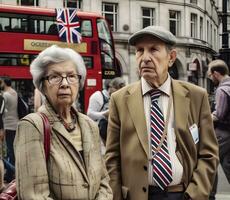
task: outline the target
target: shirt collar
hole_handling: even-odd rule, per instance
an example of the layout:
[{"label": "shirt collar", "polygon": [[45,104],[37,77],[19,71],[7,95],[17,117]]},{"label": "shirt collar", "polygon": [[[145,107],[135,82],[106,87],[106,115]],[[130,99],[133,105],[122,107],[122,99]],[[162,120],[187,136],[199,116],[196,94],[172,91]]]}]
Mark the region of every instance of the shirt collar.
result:
[{"label": "shirt collar", "polygon": [[[166,80],[158,89],[167,95],[170,96],[171,84],[171,78],[169,74],[168,75],[168,76]],[[143,77],[141,77],[141,81],[142,93],[143,96],[153,89],[147,82]]]}]

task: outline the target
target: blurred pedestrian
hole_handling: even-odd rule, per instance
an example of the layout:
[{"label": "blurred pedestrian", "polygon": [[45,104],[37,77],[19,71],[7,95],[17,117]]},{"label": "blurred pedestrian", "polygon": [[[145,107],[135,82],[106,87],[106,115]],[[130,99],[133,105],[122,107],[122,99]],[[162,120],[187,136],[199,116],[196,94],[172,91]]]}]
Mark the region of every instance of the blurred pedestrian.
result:
[{"label": "blurred pedestrian", "polygon": [[[7,149],[6,148],[7,154],[7,161],[13,166],[15,166],[15,158],[13,146],[13,142],[14,142],[17,125],[19,120],[18,115],[17,109],[18,103],[18,96],[17,92],[13,89],[11,84],[12,84],[11,78],[7,77],[3,77],[3,91],[4,89],[3,95],[5,102],[5,111],[3,117],[4,128],[6,145]],[[10,169],[12,168],[6,168],[5,180],[8,182],[12,181],[15,177],[15,173]]]},{"label": "blurred pedestrian", "polygon": [[218,147],[213,128],[210,109],[206,90],[190,83],[182,81],[173,80],[168,73],[168,68],[173,65],[176,59],[176,51],[175,47],[176,39],[172,33],[162,27],[156,26],[149,26],[133,34],[129,39],[129,44],[135,46],[136,51],[136,59],[141,79],[135,83],[127,86],[112,94],[110,99],[108,133],[106,145],[106,163],[110,178],[110,183],[116,200],[128,199],[133,200],[207,200],[213,183],[218,161]]},{"label": "blurred pedestrian", "polygon": [[110,85],[109,85],[111,81],[112,80],[108,79],[104,81],[104,89],[101,91],[97,91],[92,94],[89,99],[89,104],[87,112],[87,115],[92,119],[97,122],[101,119],[103,118],[107,118],[108,114],[108,105],[110,96],[109,89]]},{"label": "blurred pedestrian", "polygon": [[69,199],[112,200],[112,192],[109,186],[109,177],[104,164],[104,161],[100,153],[100,141],[98,128],[95,122],[85,115],[77,111],[73,105],[81,89],[83,88],[86,76],[86,68],[83,60],[81,56],[73,50],[68,48],[62,48],[55,46],[51,46],[40,53],[32,63],[30,69],[35,87],[39,89],[45,98],[43,105],[39,108],[39,112],[44,113],[48,118],[51,126],[51,144],[49,156],[47,164],[44,153],[43,140],[43,126],[41,118],[38,113],[32,113],[23,118],[18,125],[14,146],[16,158],[16,180],[18,196],[19,200],[38,199],[47,199],[51,200],[62,199],[71,200]]},{"label": "blurred pedestrian", "polygon": [[[213,120],[216,134],[219,145],[219,153],[220,163],[222,167],[226,177],[230,185],[230,128],[230,83],[229,70],[227,64],[222,60],[218,59],[209,63],[208,76],[212,81],[217,88],[215,92],[215,107],[212,113]],[[211,200],[215,199],[215,196],[217,188],[217,179],[216,181],[210,199]]]},{"label": "blurred pedestrian", "polygon": [[90,117],[95,121],[97,122],[99,126],[100,134],[103,144],[105,145],[107,136],[107,129],[109,110],[108,108],[109,104],[109,100],[112,93],[116,91],[125,86],[125,81],[124,79],[120,77],[116,77],[110,81],[106,80],[105,85],[105,89],[101,91],[97,91],[91,95],[90,99],[89,100],[89,104],[87,114]]}]

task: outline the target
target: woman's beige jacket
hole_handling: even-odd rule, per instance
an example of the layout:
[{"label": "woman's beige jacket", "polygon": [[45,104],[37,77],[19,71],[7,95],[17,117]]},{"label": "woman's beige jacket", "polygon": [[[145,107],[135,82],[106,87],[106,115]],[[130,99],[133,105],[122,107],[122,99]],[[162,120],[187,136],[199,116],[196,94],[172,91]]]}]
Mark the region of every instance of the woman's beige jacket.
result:
[{"label": "woman's beige jacket", "polygon": [[22,200],[96,200],[112,200],[112,192],[108,184],[109,178],[100,151],[100,139],[97,124],[90,119],[85,115],[78,112],[78,122],[80,126],[82,136],[83,152],[83,160],[80,154],[74,146],[69,132],[64,127],[50,105],[46,102],[39,111],[45,113],[48,117],[52,128],[51,133],[51,146],[49,160],[46,165],[43,142],[43,123],[39,114],[35,113],[29,114],[19,122],[15,139],[14,146],[16,161],[16,178],[18,197]]}]

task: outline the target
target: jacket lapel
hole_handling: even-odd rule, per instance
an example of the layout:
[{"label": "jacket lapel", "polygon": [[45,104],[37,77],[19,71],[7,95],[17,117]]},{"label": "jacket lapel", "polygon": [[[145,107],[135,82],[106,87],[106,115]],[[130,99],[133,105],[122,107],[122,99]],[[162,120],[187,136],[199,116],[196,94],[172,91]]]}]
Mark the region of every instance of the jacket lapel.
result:
[{"label": "jacket lapel", "polygon": [[[85,167],[84,161],[83,161],[82,157],[79,152],[75,147],[69,132],[67,132],[67,131],[62,124],[58,123],[54,123],[52,129],[57,133],[57,137],[58,137],[60,142],[62,143],[66,150],[70,155],[76,164],[79,168],[79,169],[83,175],[87,182],[89,182],[86,172]],[[83,143],[84,145],[84,140]],[[85,150],[84,148],[84,150],[83,153]]]},{"label": "jacket lapel", "polygon": [[[82,157],[77,149],[75,148],[74,143],[72,139],[70,134],[60,122],[60,121],[50,105],[46,100],[44,104],[39,111],[40,112],[44,112],[42,113],[46,114],[49,119],[53,132],[54,130],[58,139],[63,145],[74,161],[79,168],[85,178],[86,181],[89,182],[86,172],[85,167],[84,160],[83,162]],[[80,127],[84,127],[82,117],[79,117],[80,113],[78,113],[75,109],[75,111],[80,119],[79,122],[80,128],[81,128],[83,148],[84,150],[84,157],[89,151],[89,146],[88,142],[85,142],[84,139],[88,141],[90,140],[84,138],[86,138],[87,137],[83,128]],[[86,159],[88,163],[88,159],[86,157]]]},{"label": "jacket lapel", "polygon": [[135,127],[137,134],[143,149],[144,149],[145,152],[148,159],[149,151],[148,140],[148,136],[146,124],[146,120],[144,112],[143,98],[142,97],[141,85],[140,80],[134,87],[130,88],[129,93],[127,97],[127,104],[131,118]]},{"label": "jacket lapel", "polygon": [[187,130],[188,120],[188,115],[190,100],[188,97],[188,90],[180,84],[179,83],[178,81],[172,80],[172,92],[173,96],[174,112],[174,116],[175,132],[177,137],[181,138],[180,134],[179,136],[180,131],[178,130]]},{"label": "jacket lapel", "polygon": [[[147,135],[146,117],[145,119],[143,100],[141,88],[141,82],[139,81],[133,88],[132,86],[128,92],[127,99],[127,104],[131,118],[135,127],[138,137],[147,157],[149,156],[148,133]],[[187,95],[188,95],[188,90],[180,84],[179,83],[178,81],[172,80],[172,91],[173,97],[174,111],[175,129],[175,133],[177,137],[181,138],[179,134],[179,130],[186,130],[187,128],[188,111],[189,109],[190,100]]]}]

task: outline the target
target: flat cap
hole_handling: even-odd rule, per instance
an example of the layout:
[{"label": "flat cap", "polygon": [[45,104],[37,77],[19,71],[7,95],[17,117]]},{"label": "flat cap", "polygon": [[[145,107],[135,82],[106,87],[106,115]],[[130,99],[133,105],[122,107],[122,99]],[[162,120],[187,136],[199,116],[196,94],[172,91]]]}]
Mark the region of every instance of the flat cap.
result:
[{"label": "flat cap", "polygon": [[176,38],[171,32],[167,30],[163,27],[159,26],[149,26],[141,30],[136,32],[132,35],[129,37],[128,42],[131,45],[135,45],[137,40],[144,37],[144,36],[149,35],[157,38],[161,40],[167,44],[173,45],[176,44]]}]

